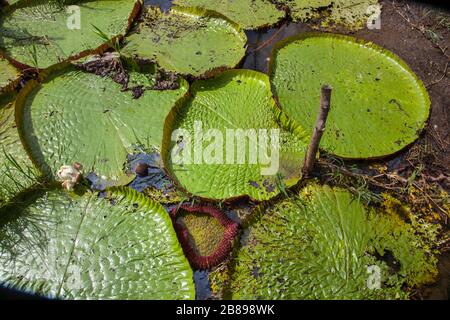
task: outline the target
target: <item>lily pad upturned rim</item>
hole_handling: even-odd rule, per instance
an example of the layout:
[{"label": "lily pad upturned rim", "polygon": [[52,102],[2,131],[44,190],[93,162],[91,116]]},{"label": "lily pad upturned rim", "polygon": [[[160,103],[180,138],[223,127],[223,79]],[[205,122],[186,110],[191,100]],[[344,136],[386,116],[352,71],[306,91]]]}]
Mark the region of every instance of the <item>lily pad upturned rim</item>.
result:
[{"label": "lily pad upturned rim", "polygon": [[[135,19],[139,14],[141,10],[144,5],[143,0],[135,0],[134,6],[128,18],[128,23],[124,33],[112,37],[109,41],[104,43],[97,48],[84,50],[75,55],[69,57],[60,63],[71,61],[75,61],[86,56],[93,54],[102,54],[110,48],[110,43],[123,39],[130,30],[133,23]],[[0,56],[4,56],[8,60],[17,68],[23,70],[37,70],[41,71],[52,67],[52,66],[45,68],[38,68],[24,64],[14,58],[10,56],[0,47]],[[5,6],[3,9],[3,14],[6,14],[18,8],[24,7],[22,3],[34,1],[32,0],[21,0],[9,5]]]},{"label": "lily pad upturned rim", "polygon": [[[161,14],[171,14],[172,12],[176,14],[201,17],[214,18],[223,20],[236,30],[240,36],[245,40],[244,48],[246,48],[248,39],[244,31],[240,25],[218,12],[199,7],[192,7],[173,5],[167,13],[163,12],[159,7],[150,6],[150,8],[157,11]],[[148,60],[156,64],[159,68],[170,72],[174,72],[184,78],[192,79],[192,81],[209,79],[221,74],[222,73],[229,70],[233,70],[241,65],[246,58],[246,53],[244,53],[240,60],[236,65],[230,66],[218,66],[204,72],[204,73],[195,76],[188,73],[180,73],[173,70],[167,70],[160,65],[159,61],[155,58],[143,57],[138,57],[144,60]],[[135,31],[142,32],[139,29],[139,25],[137,25],[137,30]],[[135,54],[131,54],[134,56],[139,56]],[[125,42],[125,48],[126,46],[126,40]]]},{"label": "lily pad upturned rim", "polygon": [[[423,96],[426,103],[427,119],[424,123],[422,129],[421,127],[417,135],[420,136],[427,126],[431,112],[431,101],[427,90],[423,82],[404,60],[391,51],[376,44],[374,42],[350,36],[340,34],[317,32],[308,32],[288,37],[276,43],[272,50],[270,63],[269,61],[268,74],[270,79],[271,89],[278,107],[282,110],[284,110],[279,100],[276,89],[273,83],[274,67],[279,51],[292,43],[305,40],[311,38],[326,38],[342,40],[367,47],[383,54],[402,67],[408,74],[412,76],[418,85],[420,90],[420,94]],[[350,157],[336,156],[345,160],[378,160],[394,156],[400,153],[417,141],[417,140],[412,141],[396,152],[380,156],[368,157]],[[302,126],[293,119],[286,115],[287,118],[295,124],[302,127]],[[333,103],[331,103],[331,108],[333,107]],[[319,110],[319,104],[316,109]],[[322,151],[326,150],[320,149]]]},{"label": "lily pad upturned rim", "polygon": [[[264,200],[258,200],[249,195],[248,193],[223,199],[210,198],[200,195],[194,195],[187,190],[169,170],[170,162],[168,161],[169,155],[171,151],[167,148],[171,143],[171,131],[173,122],[175,121],[178,110],[184,106],[191,99],[195,98],[196,89],[199,83],[195,82],[189,86],[189,89],[186,94],[177,101],[169,113],[166,117],[164,125],[163,140],[161,146],[161,157],[164,167],[164,171],[169,179],[176,185],[178,189],[206,203],[215,203],[218,201],[223,201],[227,203],[232,203],[244,199],[246,199],[256,203],[270,201],[270,199]],[[307,132],[300,125],[288,118],[285,114],[279,107],[271,91],[271,95],[275,102],[272,107],[274,118],[280,126],[280,129],[283,129],[296,136],[305,143],[309,144],[309,137]],[[228,75],[247,75],[261,81],[268,82],[263,78],[268,76],[267,74],[257,71],[249,69],[229,69],[205,81],[210,81],[217,77]],[[299,176],[296,183],[291,184],[294,185],[301,181],[302,177]],[[200,81],[204,81],[206,79],[200,79]],[[276,194],[272,199],[277,197]],[[270,91],[270,83],[268,88]]]}]

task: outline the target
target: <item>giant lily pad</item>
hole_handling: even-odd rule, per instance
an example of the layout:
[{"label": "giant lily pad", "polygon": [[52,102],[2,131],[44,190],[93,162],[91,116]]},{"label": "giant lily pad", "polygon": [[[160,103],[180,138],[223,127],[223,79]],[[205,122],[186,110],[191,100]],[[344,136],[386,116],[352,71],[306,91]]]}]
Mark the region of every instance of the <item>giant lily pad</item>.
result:
[{"label": "giant lily pad", "polygon": [[6,60],[0,56],[0,93],[8,91],[14,87],[14,86],[17,82],[19,78],[20,74],[17,69],[13,66]]},{"label": "giant lily pad", "polygon": [[427,93],[422,83],[403,61],[392,53],[373,44],[347,37],[335,35],[309,34],[282,42],[275,51],[271,73],[274,92],[277,96],[283,110],[293,120],[312,133],[320,103],[320,88],[324,83],[333,86],[331,109],[327,122],[327,128],[322,141],[322,146],[326,151],[345,158],[377,158],[395,153],[416,140],[419,133],[424,127],[429,115],[430,101]]},{"label": "giant lily pad", "polygon": [[72,196],[60,190],[54,190],[35,192],[28,197],[28,201],[17,206],[7,207],[0,211],[0,280],[7,286],[47,296],[70,299],[195,299],[192,271],[179,244],[168,215],[162,206],[127,188],[111,190],[110,200],[100,199],[94,194],[87,194],[83,196]]},{"label": "giant lily pad", "polygon": [[344,25],[348,28],[353,29],[358,29],[366,26],[368,19],[373,11],[373,7],[378,4],[378,0],[317,0],[313,1],[307,0],[275,0],[278,4],[286,5],[289,9],[290,14],[295,21],[300,21],[304,22],[314,18],[322,18],[325,25],[330,24],[337,24]]},{"label": "giant lily pad", "polygon": [[38,173],[34,168],[25,150],[22,145],[16,125],[14,113],[13,95],[4,95],[0,97],[0,207],[19,193],[32,186],[37,181]]},{"label": "giant lily pad", "polygon": [[260,200],[267,199],[279,193],[278,182],[283,176],[288,186],[298,181],[306,144],[302,139],[306,136],[302,129],[288,124],[283,115],[276,108],[270,89],[269,78],[265,75],[251,70],[232,70],[223,73],[215,78],[196,82],[192,85],[190,97],[185,97],[168,115],[164,130],[162,157],[166,168],[174,180],[192,194],[205,198],[224,199],[247,195],[254,199]]},{"label": "giant lily pad", "polygon": [[249,234],[244,245],[237,254],[231,276],[230,294],[233,299],[392,299],[407,298],[408,294],[401,289],[405,284],[411,287],[429,282],[437,273],[436,267],[437,259],[429,253],[429,246],[416,233],[415,229],[398,218],[367,211],[348,191],[313,185],[302,191],[300,197],[290,200],[286,200],[272,207],[259,218],[249,229]]},{"label": "giant lily pad", "polygon": [[0,18],[0,50],[13,59],[20,65],[43,69],[57,63],[68,59],[72,60],[107,47],[108,40],[125,34],[139,10],[141,5],[141,1],[129,0],[99,0],[67,1],[67,5],[60,1],[32,0],[21,0],[13,5],[6,7],[3,14]]},{"label": "giant lily pad", "polygon": [[121,91],[121,86],[107,77],[103,78],[90,73],[83,72],[70,65],[61,65],[41,74],[42,85],[32,80],[19,95],[17,100],[19,128],[26,146],[34,162],[46,176],[52,177],[62,165],[78,162],[82,164],[86,171],[92,171],[117,185],[131,181],[132,177],[123,172],[127,155],[137,146],[160,149],[164,120],[173,105],[187,91],[187,82],[180,80],[181,86],[178,90],[156,91],[148,90],[138,99],[133,99],[130,93]]},{"label": "giant lily pad", "polygon": [[185,6],[200,7],[218,12],[222,14],[238,24],[245,29],[255,29],[275,24],[285,16],[284,12],[277,9],[275,5],[268,0],[221,0],[217,1],[203,0],[175,0],[174,4]]},{"label": "giant lily pad", "polygon": [[201,9],[193,8],[173,7],[168,15],[163,13],[158,9],[149,7],[136,33],[130,35],[127,39],[123,53],[154,60],[163,68],[168,71],[197,76],[205,75],[213,71],[236,66],[244,56],[245,52],[246,36],[239,26],[217,13]]}]

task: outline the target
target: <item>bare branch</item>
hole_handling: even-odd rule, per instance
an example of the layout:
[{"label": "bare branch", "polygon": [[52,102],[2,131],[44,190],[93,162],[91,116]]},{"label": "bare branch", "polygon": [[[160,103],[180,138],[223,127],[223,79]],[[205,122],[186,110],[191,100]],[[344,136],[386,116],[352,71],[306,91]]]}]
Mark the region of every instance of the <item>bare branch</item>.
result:
[{"label": "bare branch", "polygon": [[303,165],[302,173],[305,178],[309,177],[314,167],[315,162],[321,139],[325,130],[328,114],[330,109],[330,105],[332,88],[328,85],[324,85],[321,90],[321,100],[319,113],[317,118],[316,123],[308,149],[305,158],[304,167]]}]

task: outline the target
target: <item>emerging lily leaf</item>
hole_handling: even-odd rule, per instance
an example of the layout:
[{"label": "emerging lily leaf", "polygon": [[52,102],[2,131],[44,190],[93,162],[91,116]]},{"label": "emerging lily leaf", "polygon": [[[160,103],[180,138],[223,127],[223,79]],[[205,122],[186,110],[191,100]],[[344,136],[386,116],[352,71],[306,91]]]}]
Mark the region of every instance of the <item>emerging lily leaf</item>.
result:
[{"label": "emerging lily leaf", "polygon": [[430,101],[427,92],[422,83],[403,61],[392,53],[373,44],[343,36],[318,34],[310,34],[295,38],[291,38],[279,44],[275,52],[271,73],[273,88],[283,110],[287,116],[305,128],[308,132],[312,132],[320,105],[320,88],[324,83],[333,86],[331,109],[327,122],[327,128],[322,140],[322,148],[331,153],[346,158],[377,158],[395,153],[416,140],[420,132],[424,127],[429,115]]},{"label": "emerging lily leaf", "polygon": [[192,8],[173,7],[169,13],[165,14],[156,8],[148,8],[143,20],[139,25],[136,33],[132,34],[126,38],[126,45],[122,52],[129,55],[135,55],[141,58],[155,60],[164,70],[197,76],[206,75],[225,68],[234,68],[244,56],[245,52],[246,36],[239,26],[216,13],[202,9]]},{"label": "emerging lily leaf", "polygon": [[164,120],[171,108],[187,91],[187,83],[181,79],[179,89],[162,91],[146,90],[139,99],[133,99],[130,93],[121,91],[121,86],[108,77],[102,77],[78,70],[71,65],[61,65],[41,74],[42,85],[32,80],[20,93],[17,102],[20,132],[34,162],[45,175],[53,179],[61,166],[77,162],[84,166],[85,173],[92,171],[110,181],[110,185],[126,184],[132,180],[133,176],[128,175],[123,171],[127,156],[137,146],[160,149]]},{"label": "emerging lily leaf", "polygon": [[303,130],[288,123],[283,115],[276,107],[270,89],[269,79],[265,74],[248,70],[229,70],[213,79],[198,81],[191,86],[191,95],[184,98],[172,110],[166,119],[163,142],[162,157],[166,168],[173,179],[193,195],[213,199],[225,199],[247,195],[256,200],[269,199],[280,192],[280,184],[292,185],[298,181],[306,147],[304,139],[307,135]]},{"label": "emerging lily leaf", "polygon": [[169,216],[162,206],[127,188],[112,189],[107,199],[101,199],[95,194],[86,194],[82,196],[70,195],[61,190],[36,191],[28,196],[28,201],[17,206],[6,207],[0,211],[0,278],[7,286],[42,295],[70,299],[195,299],[192,271],[180,247]]},{"label": "emerging lily leaf", "polygon": [[210,205],[194,205],[184,204],[179,207],[174,207],[171,212],[173,223],[184,252],[193,267],[200,269],[210,269],[216,266],[228,258],[233,247],[233,242],[238,235],[239,225],[228,217],[225,213]]},{"label": "emerging lily leaf", "polygon": [[222,14],[238,24],[245,29],[256,29],[269,26],[275,24],[285,16],[285,12],[278,10],[276,6],[268,0],[220,0],[216,1],[204,0],[175,0],[174,4],[185,6],[200,7],[218,12]]},{"label": "emerging lily leaf", "polygon": [[8,201],[19,193],[25,190],[35,184],[39,175],[37,170],[33,166],[25,150],[22,145],[16,125],[14,111],[14,105],[13,101],[14,97],[11,95],[2,95],[0,98],[0,208]]},{"label": "emerging lily leaf", "polygon": [[411,287],[432,281],[437,272],[436,266],[437,260],[431,253],[428,245],[416,233],[416,229],[399,218],[368,211],[347,191],[312,185],[303,190],[300,197],[278,203],[260,216],[258,221],[252,225],[244,245],[238,252],[231,277],[230,295],[234,299],[394,299],[407,298],[408,294],[401,289],[406,285]]},{"label": "emerging lily leaf", "polygon": [[19,78],[20,74],[17,69],[13,66],[5,59],[0,56],[0,94],[11,90],[17,82]]},{"label": "emerging lily leaf", "polygon": [[378,0],[303,0],[275,0],[275,2],[288,7],[290,14],[295,21],[300,21],[304,22],[311,19],[318,18],[322,18],[324,25],[338,24],[343,25],[350,29],[359,29],[366,26],[368,20],[373,12],[373,8],[378,7]]},{"label": "emerging lily leaf", "polygon": [[0,50],[24,67],[30,67],[43,69],[65,60],[74,60],[95,51],[101,51],[110,45],[109,41],[124,35],[130,26],[132,21],[139,11],[141,6],[141,1],[131,0],[96,0],[68,1],[21,0],[16,3],[4,9],[4,14],[0,16]]}]

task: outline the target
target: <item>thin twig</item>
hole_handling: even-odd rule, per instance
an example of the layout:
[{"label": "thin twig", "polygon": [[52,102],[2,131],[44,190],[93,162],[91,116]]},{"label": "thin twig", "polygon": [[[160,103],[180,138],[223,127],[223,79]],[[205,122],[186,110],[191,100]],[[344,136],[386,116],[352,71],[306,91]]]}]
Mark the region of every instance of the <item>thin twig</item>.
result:
[{"label": "thin twig", "polygon": [[328,115],[330,108],[330,104],[332,88],[328,85],[324,85],[321,90],[321,100],[319,113],[316,122],[311,140],[306,154],[305,159],[304,165],[302,169],[302,173],[304,177],[309,177],[311,172],[313,169],[322,136],[325,130],[326,123]]},{"label": "thin twig", "polygon": [[450,61],[446,64],[442,77],[439,79],[434,81],[426,86],[427,89],[433,86],[434,85],[435,85],[442,81],[447,75],[448,68],[450,63]]}]

